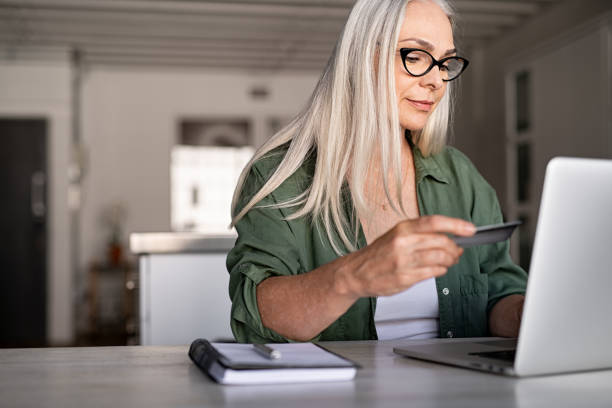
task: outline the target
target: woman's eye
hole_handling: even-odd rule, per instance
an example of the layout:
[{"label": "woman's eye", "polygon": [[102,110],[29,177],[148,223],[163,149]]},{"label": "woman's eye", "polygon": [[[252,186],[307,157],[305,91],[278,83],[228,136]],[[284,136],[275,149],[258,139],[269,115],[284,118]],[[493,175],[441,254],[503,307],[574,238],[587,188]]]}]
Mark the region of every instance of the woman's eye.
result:
[{"label": "woman's eye", "polygon": [[413,54],[408,54],[406,57],[406,61],[411,62],[419,62],[424,60],[424,58],[423,56],[418,54],[419,53],[411,53]]}]

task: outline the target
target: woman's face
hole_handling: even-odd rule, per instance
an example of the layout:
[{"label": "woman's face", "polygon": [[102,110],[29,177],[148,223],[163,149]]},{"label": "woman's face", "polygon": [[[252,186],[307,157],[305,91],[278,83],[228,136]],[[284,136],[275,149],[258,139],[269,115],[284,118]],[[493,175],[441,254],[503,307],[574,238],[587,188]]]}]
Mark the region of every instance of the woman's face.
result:
[{"label": "woman's face", "polygon": [[424,76],[414,77],[405,70],[399,50],[403,48],[416,48],[428,51],[434,58],[438,59],[457,54],[454,45],[451,25],[449,19],[439,6],[430,1],[417,0],[410,2],[407,6],[405,17],[400,33],[395,58],[395,77],[400,123],[403,129],[412,130],[422,130],[429,116],[437,106],[446,91],[447,83],[443,81],[438,67],[433,68]]}]

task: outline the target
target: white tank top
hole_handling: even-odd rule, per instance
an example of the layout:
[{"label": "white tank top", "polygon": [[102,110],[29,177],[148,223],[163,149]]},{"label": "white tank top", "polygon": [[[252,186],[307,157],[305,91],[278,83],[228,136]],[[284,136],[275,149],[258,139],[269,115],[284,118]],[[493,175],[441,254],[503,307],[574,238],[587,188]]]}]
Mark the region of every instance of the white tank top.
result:
[{"label": "white tank top", "polygon": [[379,340],[402,339],[423,339],[439,337],[439,306],[435,279],[431,278],[414,285],[405,291],[391,296],[382,296],[377,298],[376,310],[374,319]]}]

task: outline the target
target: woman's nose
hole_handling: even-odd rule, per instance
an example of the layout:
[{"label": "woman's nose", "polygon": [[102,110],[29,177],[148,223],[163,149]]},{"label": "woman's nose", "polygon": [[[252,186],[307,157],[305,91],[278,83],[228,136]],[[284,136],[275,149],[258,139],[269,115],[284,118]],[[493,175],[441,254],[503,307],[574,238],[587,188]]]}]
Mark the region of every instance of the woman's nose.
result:
[{"label": "woman's nose", "polygon": [[443,86],[444,82],[442,79],[442,74],[438,66],[434,66],[427,74],[422,77],[422,85],[427,87],[431,87],[433,89],[438,89]]}]

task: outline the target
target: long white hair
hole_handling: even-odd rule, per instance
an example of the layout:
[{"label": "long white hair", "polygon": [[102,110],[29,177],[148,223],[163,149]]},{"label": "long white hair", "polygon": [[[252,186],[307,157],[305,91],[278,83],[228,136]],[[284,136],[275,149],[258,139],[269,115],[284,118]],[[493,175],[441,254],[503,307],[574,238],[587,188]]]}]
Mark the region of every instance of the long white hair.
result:
[{"label": "long white hair", "polygon": [[[348,252],[356,250],[359,227],[358,216],[370,213],[364,192],[365,180],[374,154],[380,154],[382,184],[391,207],[397,212],[406,215],[401,198],[401,144],[405,142],[400,126],[395,87],[394,61],[399,34],[404,18],[406,6],[411,0],[359,0],[354,6],[328,63],[305,109],[290,123],[259,148],[240,176],[232,201],[232,227],[259,202],[277,188],[307,161],[312,152],[316,152],[316,163],[311,185],[301,194],[274,207],[300,207],[288,219],[310,215],[317,225],[322,225],[336,253],[341,256],[344,252],[334,236],[334,230]],[[451,83],[422,130],[412,133],[412,139],[425,156],[437,153],[445,146],[451,111]],[[237,208],[245,182],[253,164],[268,153],[284,144],[289,144],[286,154],[272,175],[243,208]],[[347,216],[343,208],[342,187],[348,181],[355,211]],[[433,0],[449,17],[452,23],[452,12],[446,0]],[[396,188],[392,197],[386,176],[392,168]]]}]

